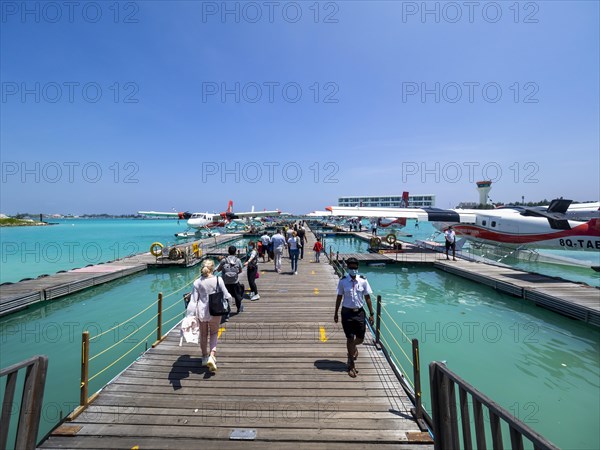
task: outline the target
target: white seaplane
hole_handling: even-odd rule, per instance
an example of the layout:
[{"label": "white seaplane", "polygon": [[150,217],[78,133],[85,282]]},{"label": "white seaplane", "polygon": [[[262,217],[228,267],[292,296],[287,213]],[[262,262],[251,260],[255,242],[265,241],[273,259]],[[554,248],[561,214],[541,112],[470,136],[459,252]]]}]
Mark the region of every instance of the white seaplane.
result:
[{"label": "white seaplane", "polygon": [[355,216],[376,218],[383,217],[391,217],[429,221],[441,232],[452,226],[457,236],[479,243],[507,246],[520,249],[555,249],[600,252],[600,203],[596,202],[571,205],[572,200],[554,199],[547,208],[538,208],[510,206],[493,209],[469,209],[407,208],[333,207],[325,208],[334,216],[340,217]]},{"label": "white seaplane", "polygon": [[[229,200],[227,211],[220,213],[202,213],[176,212],[138,211],[138,214],[151,217],[170,217],[182,220],[187,220],[187,224],[190,229],[203,230],[208,230],[214,228],[225,227],[232,222],[244,219],[250,219],[260,217],[276,216],[281,214],[280,210],[262,211],[256,211],[244,212],[233,212],[233,201]],[[194,237],[197,232],[185,232],[176,234],[176,237]]]}]

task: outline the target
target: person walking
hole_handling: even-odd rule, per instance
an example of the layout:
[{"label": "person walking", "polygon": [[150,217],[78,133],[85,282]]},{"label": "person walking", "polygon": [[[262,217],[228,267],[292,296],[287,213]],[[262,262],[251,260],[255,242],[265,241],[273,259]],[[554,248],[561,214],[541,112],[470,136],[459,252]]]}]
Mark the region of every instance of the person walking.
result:
[{"label": "person walking", "polygon": [[288,246],[290,255],[291,265],[292,274],[297,275],[298,273],[298,260],[301,246],[299,237],[297,236],[297,232],[293,230],[292,236],[288,240]]},{"label": "person walking", "polygon": [[368,321],[372,326],[374,322],[374,316],[372,304],[370,297],[372,290],[367,280],[364,276],[358,276],[358,270],[359,264],[357,259],[352,257],[345,261],[349,273],[338,281],[337,293],[334,317],[334,322],[338,324],[338,312],[340,305],[342,306],[341,315],[343,329],[347,339],[347,352],[348,356],[347,365],[348,373],[350,377],[355,378],[358,373],[355,366],[355,361],[358,357],[358,351],[357,346],[363,343],[366,330],[364,304],[366,301],[370,314]]},{"label": "person walking", "polygon": [[283,251],[286,246],[285,239],[278,229],[277,231],[271,238],[271,244],[273,248],[274,256],[274,264],[275,270],[279,273],[281,273],[281,267]]},{"label": "person walking", "polygon": [[248,250],[247,254],[248,258],[244,264],[245,267],[247,267],[247,276],[251,294],[250,300],[253,301],[259,300],[260,298],[256,284],[256,279],[258,276],[258,253],[255,248],[255,243],[251,241],[248,245]]},{"label": "person walking", "polygon": [[317,238],[317,239],[313,247],[313,251],[315,252],[315,261],[316,263],[320,263],[320,254],[323,249],[323,246],[320,238]]},{"label": "person walking", "polygon": [[267,262],[271,261],[270,260],[270,255],[269,251],[271,240],[270,236],[265,232],[260,238],[260,239],[262,243],[263,252],[262,257],[262,262],[265,262],[265,253],[267,257]]},{"label": "person walking", "polygon": [[454,231],[450,225],[447,230],[446,230],[444,234],[445,236],[445,249],[447,260],[449,260],[449,250],[451,247],[452,251],[453,261],[456,261],[455,254],[456,242],[456,236]]},{"label": "person walking", "polygon": [[297,235],[299,239],[300,245],[300,256],[299,254],[300,259],[303,259],[304,253],[304,249],[305,245],[308,240],[306,236],[306,231],[302,225],[301,223],[297,231]]},{"label": "person walking", "polygon": [[[237,248],[232,245],[228,247],[228,256],[220,261],[215,271],[217,272],[221,272],[222,278],[229,293],[235,299],[235,303],[237,310],[237,314],[241,313],[243,309],[242,303],[243,295],[239,281],[239,274],[242,274],[243,266],[241,260],[236,256]],[[227,316],[223,316],[226,322],[229,318],[229,313]]]},{"label": "person walking", "polygon": [[216,354],[217,350],[218,332],[221,320],[221,316],[211,316],[209,309],[209,295],[221,290],[228,301],[232,299],[222,279],[213,275],[214,267],[214,263],[211,259],[207,259],[202,263],[201,276],[194,281],[191,297],[186,311],[186,315],[192,315],[196,316],[200,324],[200,347],[202,355],[202,366],[207,366],[211,372],[217,372]]}]

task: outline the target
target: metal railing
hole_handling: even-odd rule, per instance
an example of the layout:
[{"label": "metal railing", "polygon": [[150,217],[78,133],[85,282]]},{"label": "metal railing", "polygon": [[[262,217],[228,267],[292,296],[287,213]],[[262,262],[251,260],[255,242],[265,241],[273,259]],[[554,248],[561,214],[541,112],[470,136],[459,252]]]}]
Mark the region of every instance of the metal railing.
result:
[{"label": "metal railing", "polygon": [[[445,450],[462,449],[466,450],[487,448],[485,423],[484,418],[484,406],[488,412],[492,447],[495,450],[502,450],[504,446],[502,431],[502,421],[508,425],[510,440],[510,448],[520,450],[524,448],[523,441],[524,437],[530,441],[536,450],[559,450],[555,446],[493,401],[450,370],[440,362],[432,362],[429,366],[432,403],[433,426],[435,439],[434,444],[435,450]],[[473,419],[472,425],[469,407],[469,395],[472,399]],[[472,426],[475,432],[475,448],[473,445]],[[459,432],[458,417],[460,413],[461,430]],[[457,385],[459,398],[457,405],[456,392]]]},{"label": "metal railing", "polygon": [[0,378],[7,376],[4,397],[2,401],[2,410],[0,418],[0,450],[6,450],[9,436],[10,424],[15,403],[15,394],[19,370],[26,368],[22,391],[14,448],[19,449],[34,449],[36,445],[42,406],[48,362],[47,356],[36,356],[8,367],[0,371]]}]

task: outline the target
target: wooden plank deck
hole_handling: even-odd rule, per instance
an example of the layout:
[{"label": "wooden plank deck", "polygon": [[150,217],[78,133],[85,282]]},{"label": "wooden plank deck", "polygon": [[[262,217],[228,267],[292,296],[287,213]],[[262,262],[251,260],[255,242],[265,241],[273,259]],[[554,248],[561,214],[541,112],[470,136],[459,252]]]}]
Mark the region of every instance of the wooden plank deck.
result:
[{"label": "wooden plank deck", "polygon": [[[337,279],[330,264],[311,262],[313,252],[307,251],[296,276],[291,273],[288,259],[284,258],[284,273],[276,273],[271,263],[259,264],[261,275],[257,282],[261,298],[258,302],[244,301],[245,310],[223,325],[217,355],[218,373],[212,374],[201,366],[198,346],[184,343],[180,348],[178,329],[171,330],[165,340],[145,354],[105,388],[82,415],[58,429],[39,447],[44,448],[131,448],[138,445],[141,449],[198,448],[312,448],[366,448],[432,449],[429,435],[420,431],[409,412],[412,405],[381,352],[376,350],[369,333],[357,359],[358,377],[353,379],[347,375],[345,338],[340,324],[332,323]],[[255,430],[256,436],[253,441],[230,440],[233,429]],[[312,248],[312,238],[306,248]]]},{"label": "wooden plank deck", "polygon": [[[166,267],[170,266],[187,267],[198,263],[200,259],[186,261],[182,260],[172,261],[165,258],[157,258],[147,252],[105,263],[101,263],[28,280],[0,285],[0,317],[22,310],[35,303],[52,300],[70,294],[145,270],[149,267]],[[228,234],[197,241],[204,252],[228,241],[239,238],[241,234]],[[193,242],[177,245],[183,248],[191,247]]]},{"label": "wooden plank deck", "polygon": [[436,268],[485,284],[503,292],[533,301],[535,304],[567,316],[578,319],[596,326],[600,326],[600,289],[593,287],[564,280],[526,272],[510,268],[463,260],[451,261],[443,259],[433,264]]}]

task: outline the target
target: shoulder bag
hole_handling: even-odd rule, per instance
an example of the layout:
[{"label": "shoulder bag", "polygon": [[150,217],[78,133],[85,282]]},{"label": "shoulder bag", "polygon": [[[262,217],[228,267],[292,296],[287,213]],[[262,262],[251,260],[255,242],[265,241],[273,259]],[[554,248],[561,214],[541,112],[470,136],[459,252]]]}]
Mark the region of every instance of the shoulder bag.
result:
[{"label": "shoulder bag", "polygon": [[211,316],[220,316],[227,315],[230,311],[229,301],[225,298],[224,293],[221,288],[219,281],[219,277],[216,277],[217,284],[215,293],[209,294],[209,312]]}]

